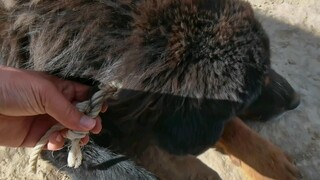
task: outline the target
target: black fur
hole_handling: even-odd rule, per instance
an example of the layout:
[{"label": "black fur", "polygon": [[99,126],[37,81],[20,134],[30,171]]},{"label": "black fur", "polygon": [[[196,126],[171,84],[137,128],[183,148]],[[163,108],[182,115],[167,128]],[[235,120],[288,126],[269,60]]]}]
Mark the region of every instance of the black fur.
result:
[{"label": "black fur", "polygon": [[300,103],[300,97],[294,90],[288,82],[280,75],[273,70],[271,68],[267,74],[266,81],[260,96],[241,113],[238,115],[243,119],[250,119],[264,121],[268,120],[288,110],[295,109]]},{"label": "black fur", "polygon": [[[122,84],[118,98],[108,100],[109,110],[103,115],[103,134],[92,138],[101,146],[112,148],[120,152],[127,152],[126,146],[134,145],[142,137],[158,145],[173,154],[197,154],[212,146],[219,138],[225,122],[239,113],[260,95],[270,66],[269,40],[259,23],[254,17],[253,11],[248,3],[237,0],[140,0],[78,0],[70,1],[60,0],[54,1],[44,0],[38,3],[24,2],[7,9],[0,8],[0,20],[2,24],[0,36],[1,49],[0,64],[10,66],[47,72],[65,78],[81,79],[88,82],[92,80],[104,84],[115,82]],[[129,162],[124,162],[125,166],[117,165],[105,172],[95,171],[91,173],[87,166],[107,160],[114,154],[90,144],[85,150],[84,164],[79,171],[66,170],[75,176],[94,178],[98,176],[112,178],[118,176],[117,167],[124,177],[152,177]],[[54,159],[44,156],[60,168],[66,155],[64,151],[59,151]],[[132,170],[132,176],[127,171],[127,167]]]}]

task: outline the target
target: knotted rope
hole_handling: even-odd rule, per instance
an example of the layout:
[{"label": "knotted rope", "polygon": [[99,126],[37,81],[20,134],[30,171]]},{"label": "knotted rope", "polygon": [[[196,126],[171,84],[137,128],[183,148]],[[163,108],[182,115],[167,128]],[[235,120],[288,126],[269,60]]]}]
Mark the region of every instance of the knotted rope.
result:
[{"label": "knotted rope", "polygon": [[[117,89],[111,85],[110,88],[106,90],[99,90],[93,95],[91,99],[76,104],[77,109],[82,112],[88,116],[94,118],[98,116],[106,99],[114,95]],[[80,140],[90,132],[86,132],[78,131],[68,130],[66,136],[71,142],[71,146],[70,150],[68,154],[68,159],[67,159],[69,167],[77,168],[81,165],[82,161],[82,156],[80,144]],[[44,146],[48,143],[49,137],[53,132],[59,131],[66,128],[59,124],[58,124],[51,127],[47,132],[39,141],[33,149],[29,160],[30,170],[35,173],[36,171],[38,158]]]}]

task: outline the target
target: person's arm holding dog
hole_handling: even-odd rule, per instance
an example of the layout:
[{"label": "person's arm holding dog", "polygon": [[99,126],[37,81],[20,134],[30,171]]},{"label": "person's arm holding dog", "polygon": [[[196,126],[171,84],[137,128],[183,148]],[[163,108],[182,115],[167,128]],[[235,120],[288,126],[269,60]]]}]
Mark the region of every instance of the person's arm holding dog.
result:
[{"label": "person's arm holding dog", "polygon": [[[82,131],[90,131],[93,133],[98,133],[102,130],[100,117],[93,119],[78,111],[72,103],[82,101],[87,99],[89,87],[78,83],[64,80],[38,72],[28,71],[0,66],[0,146],[21,147],[33,147],[37,142],[53,124],[59,123],[70,129]],[[64,135],[66,131],[54,132],[50,137],[47,147],[50,150],[57,150],[64,146]],[[88,136],[82,139],[82,143],[86,144],[89,140]]]}]

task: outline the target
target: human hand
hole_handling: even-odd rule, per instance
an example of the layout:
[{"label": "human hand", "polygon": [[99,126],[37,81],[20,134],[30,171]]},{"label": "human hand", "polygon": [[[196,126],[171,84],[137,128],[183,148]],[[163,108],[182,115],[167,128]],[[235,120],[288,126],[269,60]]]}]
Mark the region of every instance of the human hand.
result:
[{"label": "human hand", "polygon": [[[96,134],[100,132],[102,127],[100,117],[93,119],[78,111],[72,103],[86,100],[89,87],[73,82],[60,79],[43,73],[23,70],[0,66],[0,146],[23,147],[33,147],[52,125],[59,123],[69,129],[81,131],[89,131]],[[66,130],[53,133],[50,137],[47,145],[47,149],[52,150],[60,149],[64,144],[64,138]],[[82,139],[82,143],[86,144],[89,140],[88,136]],[[103,111],[107,109],[105,107]]]}]

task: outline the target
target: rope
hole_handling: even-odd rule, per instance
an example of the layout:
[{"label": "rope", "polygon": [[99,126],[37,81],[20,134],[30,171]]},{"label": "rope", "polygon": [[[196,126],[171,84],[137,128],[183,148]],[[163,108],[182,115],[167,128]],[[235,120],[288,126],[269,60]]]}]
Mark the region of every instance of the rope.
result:
[{"label": "rope", "polygon": [[[104,103],[106,99],[114,95],[117,89],[112,86],[106,90],[99,90],[93,95],[91,99],[76,104],[76,106],[80,112],[82,112],[90,117],[94,118],[98,116]],[[82,160],[82,156],[80,144],[80,140],[88,134],[90,133],[88,132],[76,131],[72,130],[68,130],[66,136],[71,142],[71,146],[70,150],[68,154],[68,159],[67,159],[69,167],[78,168],[81,164]],[[58,124],[51,127],[47,132],[39,141],[33,149],[29,160],[30,170],[35,173],[37,165],[38,158],[44,146],[48,143],[49,137],[53,132],[59,131],[66,128],[59,124]]]}]

